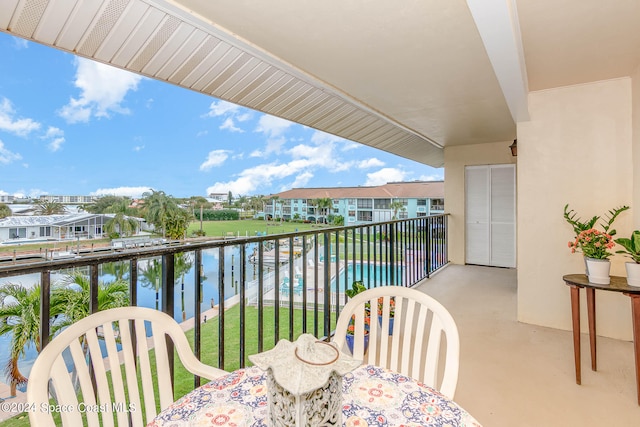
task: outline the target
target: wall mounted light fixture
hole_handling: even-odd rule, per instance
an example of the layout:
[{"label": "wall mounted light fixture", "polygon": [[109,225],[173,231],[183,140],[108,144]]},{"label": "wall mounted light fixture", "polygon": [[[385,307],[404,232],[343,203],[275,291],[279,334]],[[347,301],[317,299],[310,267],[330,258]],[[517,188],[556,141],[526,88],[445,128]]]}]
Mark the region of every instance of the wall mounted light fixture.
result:
[{"label": "wall mounted light fixture", "polygon": [[509,147],[511,151],[512,156],[517,156],[517,139],[514,139],[513,143],[509,146]]}]

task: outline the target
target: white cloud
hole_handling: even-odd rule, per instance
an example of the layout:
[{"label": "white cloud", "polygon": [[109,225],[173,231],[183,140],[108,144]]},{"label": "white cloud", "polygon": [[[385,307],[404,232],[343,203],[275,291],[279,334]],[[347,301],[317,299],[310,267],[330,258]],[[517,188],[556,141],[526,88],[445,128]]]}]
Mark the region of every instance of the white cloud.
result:
[{"label": "white cloud", "polygon": [[224,121],[222,125],[220,125],[219,129],[222,130],[228,130],[232,132],[237,132],[241,133],[245,131],[244,130],[236,126],[234,121],[232,117],[227,117]]},{"label": "white cloud", "polygon": [[365,169],[375,167],[379,167],[384,166],[384,162],[383,162],[376,158],[369,158],[358,162],[357,167],[361,169]]},{"label": "white cloud", "polygon": [[49,126],[45,134],[41,139],[49,139],[48,148],[54,152],[59,150],[65,141],[64,135],[64,131],[56,127]]},{"label": "white cloud", "polygon": [[56,127],[50,126],[49,126],[44,136],[46,138],[51,138],[60,137],[64,136],[64,131]]},{"label": "white cloud", "polygon": [[142,151],[145,147],[145,145],[140,145],[138,146],[134,146],[133,151],[138,152]]},{"label": "white cloud", "polygon": [[28,42],[27,40],[19,37],[12,37],[14,44],[14,45],[18,50],[25,49],[29,47]]},{"label": "white cloud", "polygon": [[206,171],[211,169],[211,168],[219,166],[223,164],[225,160],[229,157],[229,150],[213,150],[208,153],[207,160],[201,164],[199,169],[202,171]]},{"label": "white cloud", "polygon": [[137,187],[127,187],[105,188],[99,189],[94,192],[90,193],[90,195],[101,196],[111,195],[118,196],[123,196],[128,197],[137,198],[141,197],[143,193],[149,192],[153,191],[151,187],[143,186]]},{"label": "white cloud", "polygon": [[59,150],[64,142],[65,142],[65,138],[56,138],[49,142],[48,146],[51,151],[55,152]]},{"label": "white cloud", "polygon": [[440,181],[444,180],[444,176],[443,173],[441,173],[435,172],[435,173],[428,175],[421,175],[418,179],[418,180],[425,181]]},{"label": "white cloud", "polygon": [[293,124],[292,122],[273,116],[263,114],[259,120],[258,126],[255,131],[266,135],[270,138],[275,138],[280,136],[284,134],[288,128],[290,128]]},{"label": "white cloud", "polygon": [[312,136],[310,140],[316,144],[336,143],[339,142],[343,142],[348,143],[348,141],[343,138],[324,132],[316,130]]},{"label": "white cloud", "polygon": [[7,98],[2,98],[0,105],[0,130],[1,130],[15,134],[19,136],[26,136],[31,132],[39,129],[41,124],[31,119],[15,119],[14,116],[15,112],[11,103]]},{"label": "white cloud", "polygon": [[356,143],[357,142],[347,141],[345,139],[345,142],[340,150],[345,152],[360,148],[362,147],[362,144]]},{"label": "white cloud", "polygon": [[317,165],[332,168],[337,161],[334,155],[334,148],[333,144],[317,145],[317,146],[302,144],[298,144],[286,152],[294,159],[310,159]]},{"label": "white cloud", "polygon": [[367,179],[365,183],[366,186],[376,186],[385,184],[389,182],[396,182],[405,180],[406,176],[405,172],[399,169],[395,168],[383,168],[376,172],[370,173],[367,174]]},{"label": "white cloud", "polygon": [[4,147],[4,143],[0,140],[0,163],[7,164],[8,164],[14,161],[22,159],[22,157],[20,154],[12,152],[11,151]]},{"label": "white cloud", "polygon": [[274,153],[280,153],[282,149],[282,148],[286,142],[286,138],[282,137],[277,137],[279,138],[269,138],[266,145],[265,154]]},{"label": "white cloud", "polygon": [[251,153],[251,157],[266,157],[272,153],[280,153],[287,140],[284,134],[294,123],[288,121],[280,118],[264,114],[261,115],[257,126],[254,132],[264,134],[267,138],[266,145],[264,150],[256,150]]},{"label": "white cloud", "polygon": [[226,101],[221,100],[219,101],[215,101],[210,104],[209,110],[203,117],[224,117],[225,119],[218,129],[234,132],[245,132],[240,127],[236,126],[236,122],[243,122],[249,120],[251,117],[251,113],[243,107]]},{"label": "white cloud", "polygon": [[71,98],[68,104],[61,108],[58,114],[70,123],[87,122],[93,117],[109,117],[110,113],[129,114],[129,110],[121,105],[125,97],[130,90],[136,90],[143,77],[133,73],[94,61],[78,58],[76,62],[77,67],[75,85],[81,92],[79,98]]},{"label": "white cloud", "polygon": [[281,191],[284,191],[290,188],[298,188],[305,187],[311,178],[313,178],[314,174],[310,172],[307,171],[297,175],[294,181],[291,185],[286,186],[281,189]]},{"label": "white cloud", "polygon": [[241,108],[240,106],[226,101],[221,100],[219,101],[215,101],[210,104],[209,111],[205,116],[211,117],[215,117],[222,116],[229,114],[235,114],[239,112]]},{"label": "white cloud", "polygon": [[225,182],[217,182],[207,189],[207,194],[212,193],[224,193],[231,191],[235,194],[254,194],[258,189],[269,186],[275,180],[286,178],[297,174],[308,169],[314,165],[313,160],[305,159],[298,159],[288,163],[276,164],[278,163],[264,164],[260,165],[244,170],[239,174],[237,179]]}]

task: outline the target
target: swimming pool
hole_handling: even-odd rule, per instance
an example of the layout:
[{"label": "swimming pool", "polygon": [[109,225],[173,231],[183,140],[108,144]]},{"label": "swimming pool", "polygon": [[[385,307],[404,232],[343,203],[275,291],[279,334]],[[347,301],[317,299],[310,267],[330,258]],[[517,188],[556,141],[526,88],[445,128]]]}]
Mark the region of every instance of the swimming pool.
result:
[{"label": "swimming pool", "polygon": [[[397,284],[403,273],[403,267],[399,266],[391,267],[387,265],[373,264],[355,264],[349,263],[346,269],[341,269],[338,279],[338,288],[339,292],[344,292],[346,283],[347,288],[350,288],[352,283],[359,280],[364,282],[365,286],[371,287],[389,284],[390,279],[390,275],[393,271],[394,277],[394,282]],[[332,291],[336,290],[335,277],[332,283]]]}]

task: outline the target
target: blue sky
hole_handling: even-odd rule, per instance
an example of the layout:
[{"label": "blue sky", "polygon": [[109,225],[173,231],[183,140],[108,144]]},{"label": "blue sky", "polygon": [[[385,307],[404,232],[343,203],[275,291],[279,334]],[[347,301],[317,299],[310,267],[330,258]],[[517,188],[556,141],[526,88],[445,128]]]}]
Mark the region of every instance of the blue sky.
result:
[{"label": "blue sky", "polygon": [[178,87],[77,57],[70,54],[0,33],[0,132],[0,195],[37,196],[44,194],[97,195],[115,194],[136,197],[151,189],[164,191],[174,197],[204,196],[213,192],[241,195],[271,194],[297,187],[380,185],[390,181],[443,179],[443,171],[303,126]]}]

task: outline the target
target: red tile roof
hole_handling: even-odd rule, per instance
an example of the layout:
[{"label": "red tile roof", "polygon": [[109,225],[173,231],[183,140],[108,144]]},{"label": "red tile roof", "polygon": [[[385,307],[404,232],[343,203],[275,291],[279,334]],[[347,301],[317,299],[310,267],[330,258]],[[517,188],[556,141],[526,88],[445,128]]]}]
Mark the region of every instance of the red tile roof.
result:
[{"label": "red tile roof", "polygon": [[333,199],[350,198],[444,198],[444,181],[413,181],[411,182],[393,182],[378,186],[342,187],[308,188],[296,188],[272,195],[284,199],[308,199],[329,198]]}]

